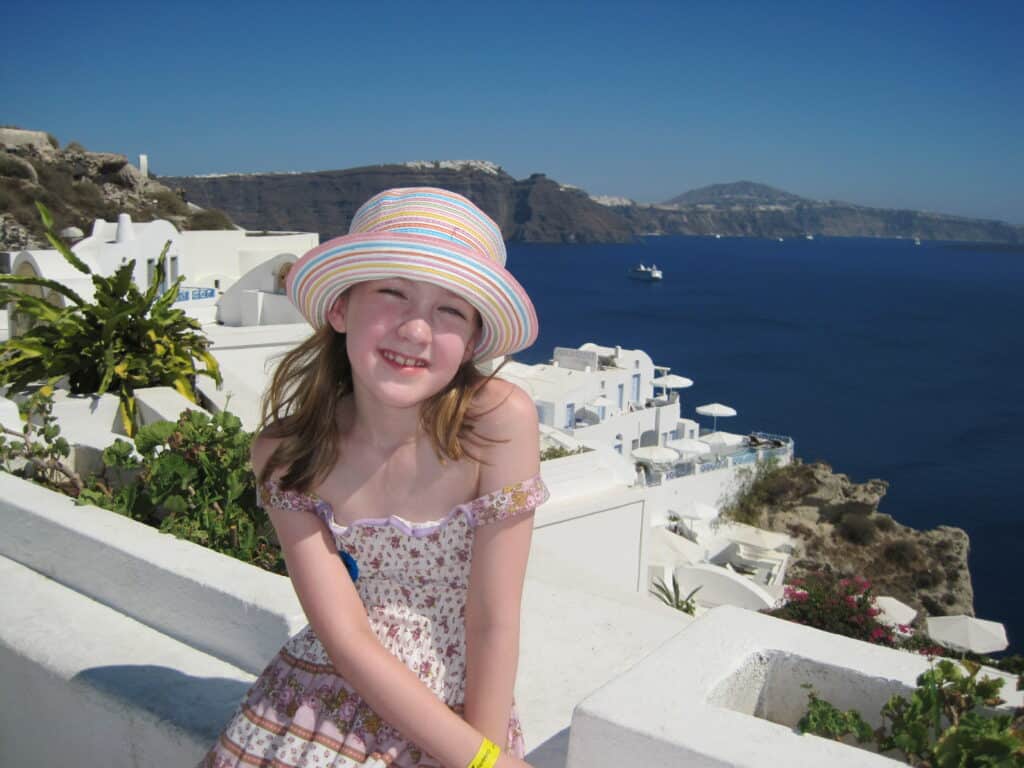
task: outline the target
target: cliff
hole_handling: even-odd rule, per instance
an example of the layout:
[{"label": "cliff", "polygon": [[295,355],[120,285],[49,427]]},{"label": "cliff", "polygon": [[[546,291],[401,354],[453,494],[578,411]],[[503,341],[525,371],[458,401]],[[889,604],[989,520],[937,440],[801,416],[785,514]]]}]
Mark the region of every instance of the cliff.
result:
[{"label": "cliff", "polygon": [[168,220],[180,229],[221,229],[234,227],[231,221],[218,211],[191,209],[180,196],[158,182],[146,177],[121,154],[89,151],[74,141],[62,149],[57,140],[45,132],[0,127],[0,250],[5,251],[51,247],[45,239],[35,200],[45,204],[53,216],[57,230],[74,226],[88,235],[95,219],[116,220],[119,213],[128,212],[135,221]]},{"label": "cliff", "polygon": [[291,229],[319,232],[323,240],[346,232],[356,209],[371,196],[390,187],[439,186],[467,196],[497,221],[507,240],[534,242],[626,242],[634,237],[628,222],[614,210],[596,203],[580,190],[560,185],[540,173],[518,181],[495,164],[479,161],[448,161],[382,165],[320,172],[178,177],[161,177],[161,183],[183,191],[187,200],[201,206],[221,208],[244,227],[255,229]]},{"label": "cliff", "polygon": [[754,524],[794,536],[799,542],[787,577],[797,578],[810,571],[827,570],[846,576],[861,575],[871,581],[875,595],[890,595],[918,609],[922,615],[974,614],[972,581],[968,567],[969,538],[963,529],[945,526],[921,531],[901,524],[888,515],[877,512],[889,485],[884,481],[876,479],[854,484],[846,475],[835,473],[824,463],[808,465],[797,465],[786,471],[787,493],[774,495],[777,503],[759,506]]},{"label": "cliff", "polygon": [[324,239],[345,232],[355,208],[378,191],[394,186],[439,185],[468,196],[496,220],[508,240],[534,242],[624,242],[640,235],[721,235],[772,238],[792,238],[812,234],[829,236],[894,237],[1024,244],[1024,230],[1002,222],[912,211],[880,209],[839,202],[816,201],[753,182],[714,185],[689,192],[660,205],[637,204],[622,197],[591,197],[581,190],[558,183],[539,173],[518,181],[496,165],[481,161],[447,161],[384,165],[306,173],[229,175],[161,178],[162,183],[182,191],[191,203],[224,210],[245,227],[318,231]]}]

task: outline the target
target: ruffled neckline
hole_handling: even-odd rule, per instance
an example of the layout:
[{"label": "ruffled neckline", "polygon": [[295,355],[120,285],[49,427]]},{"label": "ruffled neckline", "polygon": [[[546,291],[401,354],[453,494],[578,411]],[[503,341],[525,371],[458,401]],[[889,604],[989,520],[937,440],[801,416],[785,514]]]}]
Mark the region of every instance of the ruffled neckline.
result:
[{"label": "ruffled neckline", "polygon": [[464,514],[471,526],[476,524],[479,512],[495,505],[517,492],[537,493],[542,501],[549,496],[539,473],[532,477],[456,505],[442,518],[429,521],[411,521],[399,515],[392,514],[385,517],[358,519],[345,526],[335,521],[332,503],[315,493],[281,489],[277,480],[271,479],[263,483],[268,497],[287,495],[306,499],[332,532],[340,537],[359,527],[391,527],[415,538],[424,538],[443,528],[460,514]]}]

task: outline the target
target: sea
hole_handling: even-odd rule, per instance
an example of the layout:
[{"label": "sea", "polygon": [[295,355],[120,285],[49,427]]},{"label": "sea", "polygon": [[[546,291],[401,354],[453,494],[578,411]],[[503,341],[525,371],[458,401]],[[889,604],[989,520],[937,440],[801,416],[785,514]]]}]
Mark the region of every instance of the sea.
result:
[{"label": "sea", "polygon": [[[797,455],[805,461],[823,460],[858,483],[878,477],[890,484],[879,510],[912,527],[959,526],[972,540],[969,558],[977,616],[1005,623],[1013,652],[1024,653],[1024,510],[1021,503],[1024,448],[1024,251],[979,244],[864,238],[765,239],[696,237],[648,237],[632,244],[588,245],[511,244],[508,265],[533,298],[540,320],[539,339],[517,359],[530,363],[549,361],[554,346],[575,347],[586,342],[643,349],[659,364],[696,382],[681,392],[684,415],[710,425],[692,410],[701,403],[720,402],[737,409],[737,416],[719,420],[718,428],[743,434],[755,430],[793,436]],[[628,278],[631,266],[655,263],[664,273],[662,282],[646,283]]]}]

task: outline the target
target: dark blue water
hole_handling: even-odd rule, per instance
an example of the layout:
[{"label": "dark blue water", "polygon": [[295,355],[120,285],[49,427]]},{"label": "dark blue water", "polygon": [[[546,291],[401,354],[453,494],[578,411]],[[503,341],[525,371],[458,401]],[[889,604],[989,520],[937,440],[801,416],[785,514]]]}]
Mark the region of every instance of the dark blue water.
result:
[{"label": "dark blue water", "polygon": [[[1024,516],[1021,509],[1020,471],[1024,449],[1024,363],[1021,312],[1024,307],[1024,254],[936,243],[865,239],[765,240],[730,238],[650,238],[633,245],[571,246],[513,245],[509,263],[536,303],[541,323],[539,342],[518,358],[526,362],[547,361],[554,346],[576,346],[587,341],[643,349],[658,363],[696,381],[683,395],[684,415],[695,418],[691,408],[715,400],[735,407],[739,415],[719,425],[732,432],[758,430],[792,435],[803,460],[822,459],[857,482],[878,477],[891,483],[880,508],[910,526],[956,525],[968,531],[972,544],[970,560],[978,616],[1006,623],[1012,649],[1024,649]],[[638,262],[656,262],[666,275],[661,283],[648,284],[627,279],[628,268]]]}]

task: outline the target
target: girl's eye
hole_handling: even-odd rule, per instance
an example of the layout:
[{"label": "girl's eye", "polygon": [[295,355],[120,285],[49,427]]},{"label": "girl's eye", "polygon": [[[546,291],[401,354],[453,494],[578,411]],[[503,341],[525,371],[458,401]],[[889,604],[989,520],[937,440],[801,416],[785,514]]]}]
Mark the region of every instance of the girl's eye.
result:
[{"label": "girl's eye", "polygon": [[402,292],[394,288],[384,287],[379,289],[379,293],[395,296],[400,298],[404,298],[404,294]]},{"label": "girl's eye", "polygon": [[467,320],[466,314],[461,310],[455,307],[449,306],[444,306],[440,308],[440,312],[441,311],[459,318],[463,320]]}]

